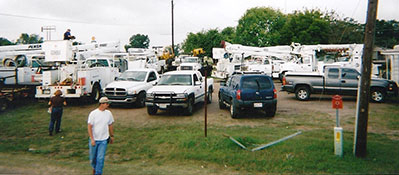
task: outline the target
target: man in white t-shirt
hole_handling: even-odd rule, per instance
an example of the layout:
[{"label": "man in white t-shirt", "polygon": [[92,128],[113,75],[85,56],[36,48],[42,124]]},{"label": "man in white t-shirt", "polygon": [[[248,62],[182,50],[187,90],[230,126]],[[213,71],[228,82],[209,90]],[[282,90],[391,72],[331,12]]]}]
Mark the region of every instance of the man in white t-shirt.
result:
[{"label": "man in white t-shirt", "polygon": [[104,166],[104,162],[106,150],[108,142],[112,144],[114,140],[113,126],[114,120],[112,113],[107,109],[109,105],[109,101],[107,97],[102,97],[99,101],[99,107],[91,112],[88,118],[88,132],[90,137],[89,142],[90,162],[93,169],[93,174],[102,174],[102,170]]}]

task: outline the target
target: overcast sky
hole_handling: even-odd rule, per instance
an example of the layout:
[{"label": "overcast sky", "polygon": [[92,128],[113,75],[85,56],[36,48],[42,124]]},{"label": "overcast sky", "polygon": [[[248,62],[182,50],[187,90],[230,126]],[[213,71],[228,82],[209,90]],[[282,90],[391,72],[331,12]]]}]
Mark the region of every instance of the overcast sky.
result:
[{"label": "overcast sky", "polygon": [[[94,35],[98,42],[117,41],[126,44],[131,36],[138,33],[148,35],[150,39],[150,45],[171,45],[171,0],[56,0],[0,0],[0,36],[14,41],[19,37],[21,33],[38,34],[46,40],[46,33],[41,31],[41,26],[56,26],[56,31],[51,34],[51,40],[61,40],[66,29],[70,28],[77,41],[88,43]],[[174,0],[175,44],[183,42],[189,32],[195,33],[200,31],[218,28],[222,29],[229,26],[234,27],[238,24],[238,20],[243,16],[247,9],[255,7],[270,7],[281,10],[285,14],[291,13],[295,10],[312,9],[317,8],[323,11],[333,10],[343,17],[350,17],[364,24],[367,11],[367,0]],[[399,21],[399,0],[379,0],[377,19],[382,19]]]}]

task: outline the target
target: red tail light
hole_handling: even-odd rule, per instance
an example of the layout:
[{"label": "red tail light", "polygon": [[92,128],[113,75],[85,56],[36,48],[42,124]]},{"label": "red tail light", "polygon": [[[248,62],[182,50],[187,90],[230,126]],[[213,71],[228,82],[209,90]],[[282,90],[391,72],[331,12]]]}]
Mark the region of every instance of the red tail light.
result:
[{"label": "red tail light", "polygon": [[86,78],[84,76],[83,78],[79,78],[79,84],[82,86],[84,86],[86,82]]},{"label": "red tail light", "polygon": [[274,95],[275,100],[277,97],[277,90],[275,89],[273,89]]},{"label": "red tail light", "polygon": [[284,76],[282,80],[282,85],[286,85],[286,78]]},{"label": "red tail light", "polygon": [[241,90],[237,90],[237,95],[236,96],[237,100],[240,100],[241,98]]}]

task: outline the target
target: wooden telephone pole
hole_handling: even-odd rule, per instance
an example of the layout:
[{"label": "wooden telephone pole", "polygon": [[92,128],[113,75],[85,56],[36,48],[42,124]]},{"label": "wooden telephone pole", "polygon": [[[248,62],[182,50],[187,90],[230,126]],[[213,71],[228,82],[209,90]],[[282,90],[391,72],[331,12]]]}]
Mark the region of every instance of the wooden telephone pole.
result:
[{"label": "wooden telephone pole", "polygon": [[172,22],[171,20],[172,26],[172,30],[171,28],[172,32],[172,53],[175,54],[174,47],[174,5],[173,0],[171,0],[171,14],[172,20],[171,18]]},{"label": "wooden telephone pole", "polygon": [[375,27],[377,11],[378,4],[378,0],[368,0],[368,7],[366,23],[363,53],[362,60],[362,69],[361,74],[360,87],[358,91],[357,104],[356,120],[354,144],[354,155],[357,157],[365,157],[367,152],[367,137],[368,115],[369,107],[371,74],[372,56],[374,41]]}]

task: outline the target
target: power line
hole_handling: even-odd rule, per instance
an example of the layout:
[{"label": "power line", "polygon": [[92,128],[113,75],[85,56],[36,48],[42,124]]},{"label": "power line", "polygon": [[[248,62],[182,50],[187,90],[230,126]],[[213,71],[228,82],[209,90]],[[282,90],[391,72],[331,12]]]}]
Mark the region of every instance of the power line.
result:
[{"label": "power line", "polygon": [[82,24],[101,25],[120,26],[128,26],[141,27],[159,25],[165,25],[166,27],[166,24],[155,24],[157,23],[149,24],[139,24],[141,25],[135,24],[120,24],[116,23],[112,24],[106,23],[102,23],[83,21],[73,20],[65,19],[49,18],[30,16],[22,15],[10,14],[4,13],[0,13],[0,16],[15,17],[20,18],[31,19],[40,20],[51,21],[62,22],[77,23]]}]

